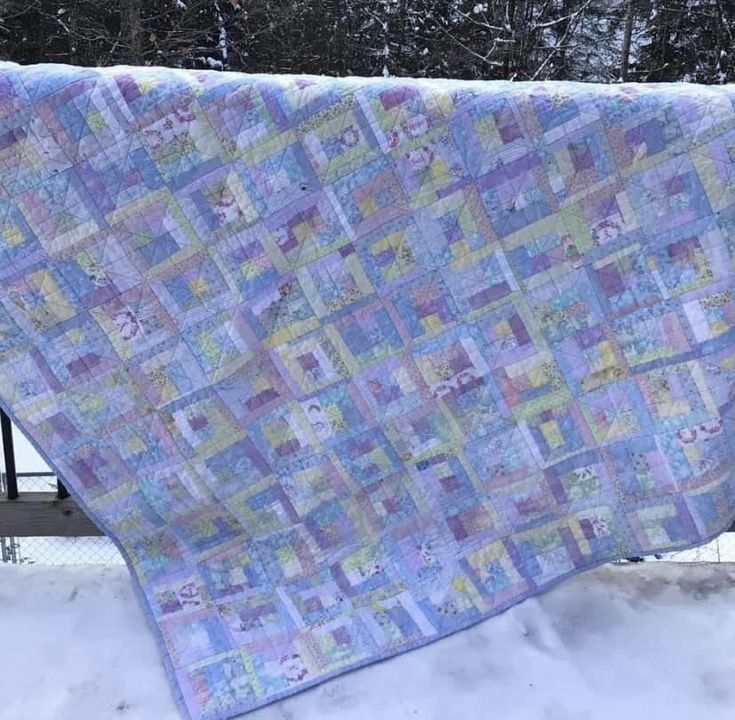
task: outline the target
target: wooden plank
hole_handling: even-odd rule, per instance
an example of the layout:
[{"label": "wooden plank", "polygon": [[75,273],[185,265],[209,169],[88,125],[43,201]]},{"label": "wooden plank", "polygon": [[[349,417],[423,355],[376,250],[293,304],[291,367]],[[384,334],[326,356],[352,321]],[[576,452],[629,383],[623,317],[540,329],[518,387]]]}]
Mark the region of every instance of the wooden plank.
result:
[{"label": "wooden plank", "polygon": [[15,501],[0,497],[0,536],[22,537],[33,536],[98,536],[103,534],[85,514],[71,497],[60,499],[53,492],[23,492]]},{"label": "wooden plank", "polygon": [[[85,514],[71,497],[60,500],[53,492],[23,492],[15,501],[0,497],[0,536],[20,537],[35,536],[99,536],[103,534]],[[727,532],[735,532],[734,523]]]}]

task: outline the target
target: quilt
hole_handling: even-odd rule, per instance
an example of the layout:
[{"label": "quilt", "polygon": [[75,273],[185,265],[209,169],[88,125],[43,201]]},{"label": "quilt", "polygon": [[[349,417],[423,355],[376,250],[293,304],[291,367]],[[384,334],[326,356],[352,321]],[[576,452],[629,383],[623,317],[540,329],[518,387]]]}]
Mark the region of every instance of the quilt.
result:
[{"label": "quilt", "polygon": [[0,63],[0,403],[126,558],[184,717],[194,720],[225,720],[361,666],[423,645],[489,617],[564,578],[617,558],[681,549],[707,541],[731,525],[735,515],[735,294],[735,86],[479,82],[249,75],[224,72],[122,67],[102,69]]}]

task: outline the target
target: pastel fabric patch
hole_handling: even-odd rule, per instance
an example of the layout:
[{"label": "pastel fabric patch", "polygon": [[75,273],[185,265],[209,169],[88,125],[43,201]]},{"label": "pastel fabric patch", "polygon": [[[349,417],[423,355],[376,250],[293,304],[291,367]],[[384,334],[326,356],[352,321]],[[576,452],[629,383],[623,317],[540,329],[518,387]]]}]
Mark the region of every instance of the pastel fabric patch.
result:
[{"label": "pastel fabric patch", "polygon": [[566,577],[616,558],[691,547],[727,529],[735,517],[735,273],[735,88],[682,85],[597,85],[260,76],[151,68],[90,69],[2,64],[0,68],[0,401],[97,523],[115,540],[128,562],[184,715],[192,720],[224,720],[366,664],[409,650],[480,621]]}]

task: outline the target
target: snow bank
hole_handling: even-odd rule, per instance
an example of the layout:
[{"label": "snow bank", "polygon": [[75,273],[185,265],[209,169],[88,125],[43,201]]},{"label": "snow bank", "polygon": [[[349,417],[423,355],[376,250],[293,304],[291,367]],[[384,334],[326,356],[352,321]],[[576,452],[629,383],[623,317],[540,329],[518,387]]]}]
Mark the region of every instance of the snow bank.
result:
[{"label": "snow bank", "polygon": [[[248,715],[248,720],[427,720],[619,720],[682,719],[732,720],[735,701],[735,564],[661,563],[604,567],[576,577],[481,624],[416,651],[355,672]],[[0,641],[3,652],[3,670],[0,674],[0,720],[179,720],[156,649],[124,568],[0,566]]]}]

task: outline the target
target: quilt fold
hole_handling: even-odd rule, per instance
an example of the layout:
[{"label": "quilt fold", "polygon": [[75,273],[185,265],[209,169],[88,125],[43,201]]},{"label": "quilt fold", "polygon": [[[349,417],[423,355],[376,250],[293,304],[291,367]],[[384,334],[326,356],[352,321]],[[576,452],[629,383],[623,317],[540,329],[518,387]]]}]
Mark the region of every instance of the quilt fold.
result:
[{"label": "quilt fold", "polygon": [[116,542],[128,564],[184,716],[193,720],[225,720],[366,664],[409,650],[478,622],[571,575],[617,558],[692,547],[716,536],[735,520],[733,397],[735,392],[735,86],[475,82],[256,75],[132,67],[96,68],[0,63],[0,402],[95,522]]}]

